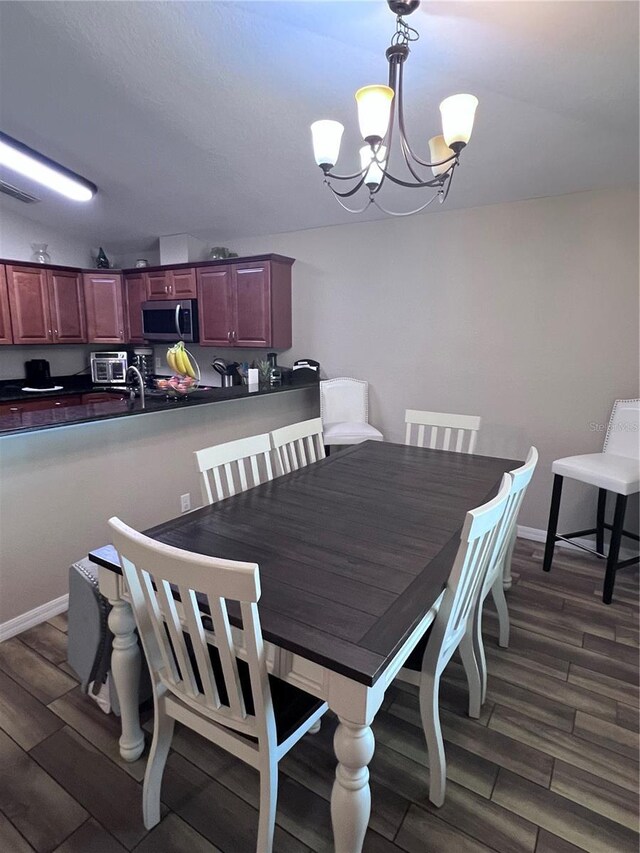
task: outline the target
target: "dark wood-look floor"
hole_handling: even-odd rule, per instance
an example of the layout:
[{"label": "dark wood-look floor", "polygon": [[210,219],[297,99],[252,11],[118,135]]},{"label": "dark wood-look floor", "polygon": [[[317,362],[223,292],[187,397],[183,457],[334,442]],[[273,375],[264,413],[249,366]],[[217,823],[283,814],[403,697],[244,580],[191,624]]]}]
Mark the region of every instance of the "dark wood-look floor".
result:
[{"label": "dark wood-look floor", "polygon": [[[541,547],[519,541],[513,563],[514,585],[508,596],[513,627],[510,649],[501,651],[496,645],[497,623],[489,607],[485,622],[490,679],[488,697],[479,722],[466,717],[466,693],[461,666],[454,659],[445,675],[441,703],[448,764],[447,798],[443,809],[431,808],[427,798],[426,754],[414,688],[392,687],[374,725],[376,752],[371,765],[373,808],[365,853],[594,853],[636,853],[638,846],[638,573],[629,569],[617,578],[613,606],[601,603],[602,563],[558,550],[551,575],[541,573]],[[141,785],[145,759],[127,766],[119,758],[117,747],[118,724],[80,693],[65,660],[65,619],[58,617],[0,645],[0,850],[15,853],[124,853],[254,853],[257,822],[258,778],[253,770],[184,729],[178,729],[163,785],[164,818],[149,834],[141,822]],[[335,721],[326,717],[320,734],[303,738],[281,765],[275,850],[284,853],[324,853],[331,850],[329,799],[334,770],[331,742]]]}]

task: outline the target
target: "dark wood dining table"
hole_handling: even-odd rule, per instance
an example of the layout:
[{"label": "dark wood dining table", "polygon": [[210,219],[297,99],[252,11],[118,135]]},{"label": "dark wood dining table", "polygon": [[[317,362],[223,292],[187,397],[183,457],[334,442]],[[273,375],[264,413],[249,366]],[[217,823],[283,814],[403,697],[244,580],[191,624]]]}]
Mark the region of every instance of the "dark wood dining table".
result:
[{"label": "dark wood dining table", "polygon": [[[459,536],[466,512],[488,500],[497,492],[503,473],[522,463],[513,460],[369,441],[348,448],[318,462],[145,531],[153,539],[198,553],[259,564],[262,590],[259,611],[270,672],[327,701],[340,720],[334,743],[338,766],[331,803],[336,853],[360,853],[370,813],[370,798],[367,766],[375,750],[371,724],[389,685],[434,618],[458,547]],[[122,711],[121,755],[135,761],[145,746],[138,719],[137,690],[140,662],[134,623],[116,552],[110,545],[92,552],[89,557],[100,566],[100,587],[113,606],[108,622],[113,633],[112,671]]]}]

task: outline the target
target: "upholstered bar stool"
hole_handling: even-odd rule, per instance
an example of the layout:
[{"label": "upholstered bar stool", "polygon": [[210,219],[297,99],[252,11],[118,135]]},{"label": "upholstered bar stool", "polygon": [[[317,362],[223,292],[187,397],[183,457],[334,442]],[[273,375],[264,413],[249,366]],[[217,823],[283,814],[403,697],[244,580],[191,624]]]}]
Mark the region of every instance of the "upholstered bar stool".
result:
[{"label": "upholstered bar stool", "polygon": [[[602,453],[580,455],[554,460],[552,467],[554,480],[543,567],[546,572],[550,571],[556,541],[562,540],[607,560],[604,583],[603,600],[607,604],[611,603],[615,579],[616,570],[639,562],[640,555],[620,562],[619,554],[622,535],[639,542],[639,535],[623,530],[624,520],[628,496],[640,492],[640,399],[615,400],[608,427]],[[564,476],[598,487],[596,527],[562,535],[556,533]],[[605,521],[607,492],[617,494],[612,525]],[[596,533],[596,550],[571,540]],[[604,529],[611,531],[608,554],[604,553]]]}]

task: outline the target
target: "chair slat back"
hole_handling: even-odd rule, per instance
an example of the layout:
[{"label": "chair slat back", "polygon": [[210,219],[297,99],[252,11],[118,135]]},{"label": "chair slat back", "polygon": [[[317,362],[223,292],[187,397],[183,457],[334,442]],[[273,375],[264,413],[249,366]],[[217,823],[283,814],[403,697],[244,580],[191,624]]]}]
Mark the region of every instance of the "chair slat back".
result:
[{"label": "chair slat back", "polygon": [[603,448],[603,452],[624,456],[636,459],[640,458],[640,399],[621,399],[615,401],[610,418]]},{"label": "chair slat back", "polygon": [[368,423],[368,382],[348,377],[320,381],[320,399],[321,419],[324,424],[333,423]]},{"label": "chair slat back", "polygon": [[502,569],[503,564],[511,541],[516,534],[517,521],[523,500],[536,468],[539,458],[537,449],[532,446],[529,451],[525,463],[520,467],[509,472],[512,479],[511,489],[505,510],[503,523],[504,527],[504,534],[500,548],[496,551],[494,559],[488,570],[485,588],[489,587]]},{"label": "chair slat back", "polygon": [[461,536],[460,546],[449,577],[443,599],[434,624],[433,635],[428,645],[439,659],[448,660],[447,652],[455,649],[464,635],[470,615],[482,590],[488,568],[501,546],[505,533],[504,516],[511,487],[511,475],[505,472],[498,494],[489,502],[467,513]]},{"label": "chair slat back", "polygon": [[270,453],[271,447],[269,434],[265,433],[206,448],[195,452],[197,464],[202,477],[203,499],[210,504],[260,484],[262,467],[264,482],[274,479]]},{"label": "chair slat back", "polygon": [[286,474],[324,458],[325,454],[323,438],[322,418],[316,418],[279,428],[271,432],[271,441],[277,457],[281,473]]},{"label": "chair slat back", "polygon": [[[476,447],[477,437],[481,424],[481,417],[475,416],[441,413],[407,409],[405,413],[405,444],[457,452],[473,453]],[[417,432],[415,442],[411,437]],[[414,432],[413,427],[418,427]]]},{"label": "chair slat back", "polygon": [[[258,565],[199,555],[157,542],[130,528],[117,518],[111,518],[109,523],[129,590],[136,622],[154,683],[159,682],[184,703],[216,723],[247,735],[275,737],[275,725],[257,605],[261,593]],[[227,601],[239,602],[254,713],[248,713],[238,665],[238,653],[232,633],[227,610]]]}]

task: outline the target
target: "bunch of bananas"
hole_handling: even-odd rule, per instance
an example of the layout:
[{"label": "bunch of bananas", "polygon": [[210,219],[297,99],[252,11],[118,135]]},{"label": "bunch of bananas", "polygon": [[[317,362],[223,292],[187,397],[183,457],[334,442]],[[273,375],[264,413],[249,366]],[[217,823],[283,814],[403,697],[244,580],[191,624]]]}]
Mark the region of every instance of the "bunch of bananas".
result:
[{"label": "bunch of bananas", "polygon": [[182,340],[168,349],[166,356],[166,360],[169,367],[175,374],[186,376],[196,380],[196,374],[192,365],[188,354],[184,346],[184,342]]}]

